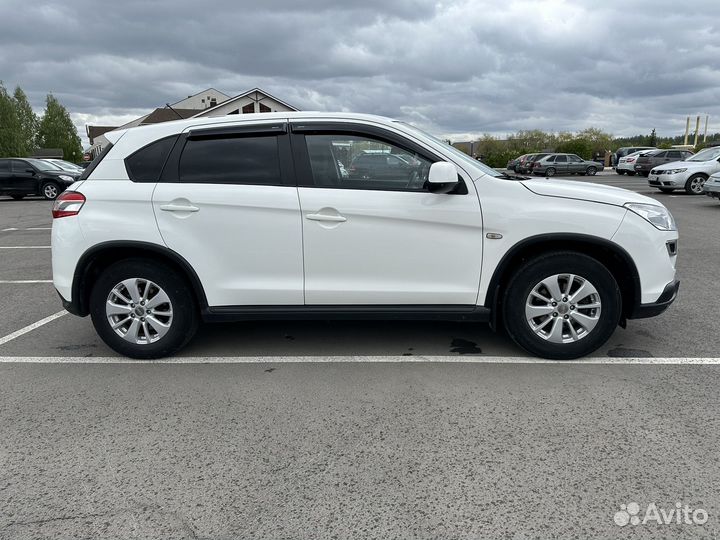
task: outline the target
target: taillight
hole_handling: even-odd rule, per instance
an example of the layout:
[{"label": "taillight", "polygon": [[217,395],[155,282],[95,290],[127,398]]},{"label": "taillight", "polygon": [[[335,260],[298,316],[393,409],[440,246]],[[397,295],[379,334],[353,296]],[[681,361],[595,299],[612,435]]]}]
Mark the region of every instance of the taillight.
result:
[{"label": "taillight", "polygon": [[58,196],[54,203],[52,211],[52,216],[54,219],[64,217],[73,216],[78,214],[86,200],[85,196],[79,192],[69,191],[65,191]]}]

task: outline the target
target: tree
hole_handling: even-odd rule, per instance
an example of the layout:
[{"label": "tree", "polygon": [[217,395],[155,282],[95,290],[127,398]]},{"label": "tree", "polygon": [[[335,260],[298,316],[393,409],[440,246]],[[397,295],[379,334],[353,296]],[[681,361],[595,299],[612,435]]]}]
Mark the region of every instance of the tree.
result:
[{"label": "tree", "polygon": [[18,155],[25,157],[33,154],[36,147],[36,140],[39,121],[37,116],[34,112],[23,90],[18,86],[15,90],[13,98],[18,124]]},{"label": "tree", "polygon": [[81,142],[74,125],[67,110],[52,94],[48,94],[46,104],[46,110],[40,122],[38,133],[38,144],[44,148],[61,148],[63,151],[63,159],[75,162],[80,162],[82,155],[82,149]]},{"label": "tree", "polygon": [[21,149],[19,145],[19,123],[15,103],[13,99],[8,93],[4,86],[0,81],[0,157],[4,157],[19,156]]},{"label": "tree", "polygon": [[653,128],[650,135],[649,142],[649,146],[653,147],[657,146],[657,137],[655,128]]}]

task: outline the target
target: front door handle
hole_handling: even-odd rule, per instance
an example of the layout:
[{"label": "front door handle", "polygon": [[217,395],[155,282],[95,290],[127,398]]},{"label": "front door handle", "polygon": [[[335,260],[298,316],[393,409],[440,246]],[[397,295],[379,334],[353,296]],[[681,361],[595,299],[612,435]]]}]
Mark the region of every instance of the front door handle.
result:
[{"label": "front door handle", "polygon": [[348,220],[343,216],[338,214],[330,215],[317,213],[315,214],[310,214],[306,215],[306,219],[316,221],[342,222],[346,222]]},{"label": "front door handle", "polygon": [[169,204],[160,205],[160,209],[164,211],[175,212],[195,212],[199,211],[199,208],[190,204],[186,204],[168,203]]}]

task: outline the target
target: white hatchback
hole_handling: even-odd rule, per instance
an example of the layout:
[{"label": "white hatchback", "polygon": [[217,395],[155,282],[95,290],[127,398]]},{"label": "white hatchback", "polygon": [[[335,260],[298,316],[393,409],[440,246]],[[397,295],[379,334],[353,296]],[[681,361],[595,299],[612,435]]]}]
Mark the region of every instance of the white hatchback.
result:
[{"label": "white hatchback", "polygon": [[266,318],[354,318],[475,320],[504,328],[515,342],[537,356],[569,360],[598,349],[626,319],[659,315],[676,297],[675,267],[678,234],[671,214],[658,202],[629,191],[593,184],[503,175],[415,127],[388,118],[342,113],[272,113],[177,121],[106,133],[111,144],[54,206],[52,240],[54,284],[69,312],[81,316],[90,315],[99,335],[116,351],[135,358],[155,358],[175,353],[191,339],[200,321],[236,321]]}]

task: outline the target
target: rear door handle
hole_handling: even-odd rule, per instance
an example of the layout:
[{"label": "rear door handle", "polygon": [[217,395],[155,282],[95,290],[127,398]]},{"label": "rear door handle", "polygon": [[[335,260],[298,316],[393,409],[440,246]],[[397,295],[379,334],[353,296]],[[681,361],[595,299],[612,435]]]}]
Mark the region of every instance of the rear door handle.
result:
[{"label": "rear door handle", "polygon": [[200,211],[198,207],[189,204],[185,204],[167,203],[169,204],[160,205],[160,209],[164,211],[175,212],[195,212]]},{"label": "rear door handle", "polygon": [[348,220],[344,216],[338,215],[333,215],[321,214],[318,213],[314,214],[310,214],[306,215],[306,219],[316,221],[342,222],[346,222]]}]

